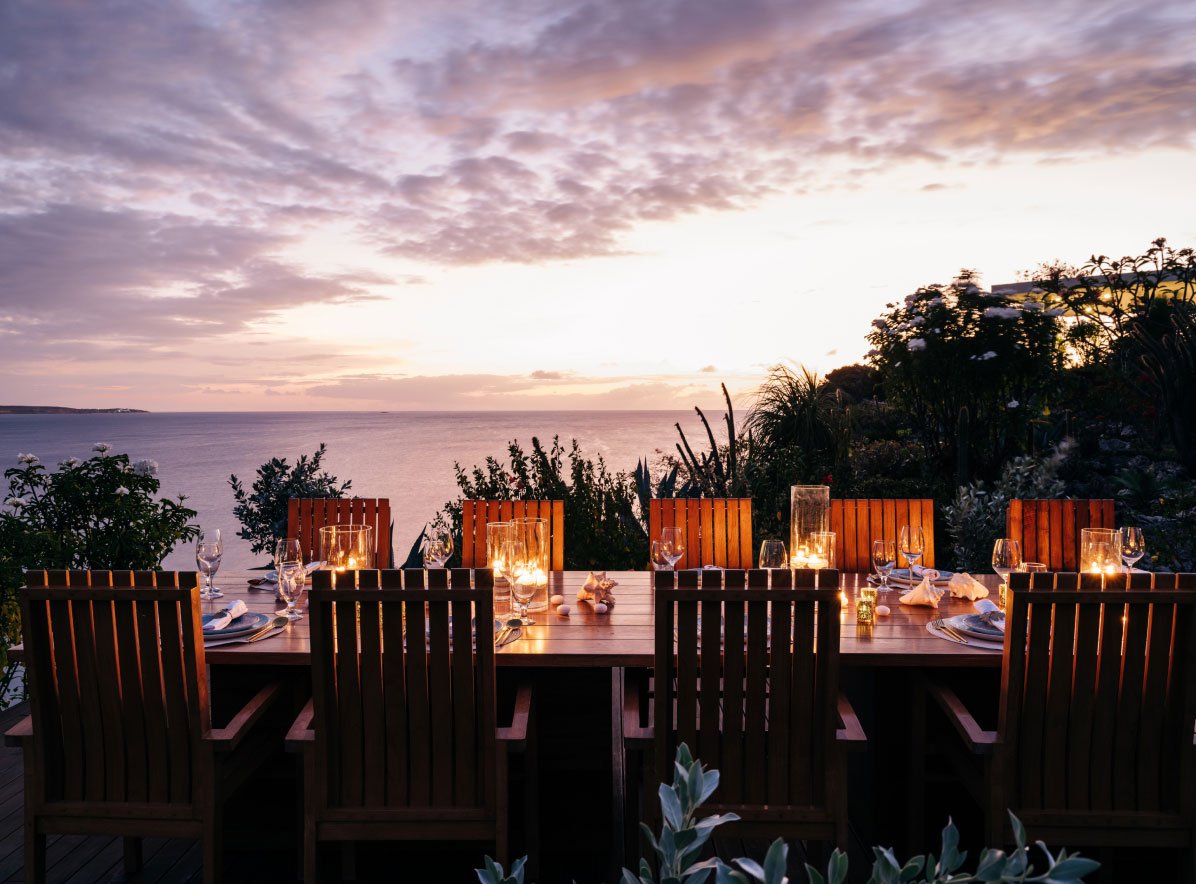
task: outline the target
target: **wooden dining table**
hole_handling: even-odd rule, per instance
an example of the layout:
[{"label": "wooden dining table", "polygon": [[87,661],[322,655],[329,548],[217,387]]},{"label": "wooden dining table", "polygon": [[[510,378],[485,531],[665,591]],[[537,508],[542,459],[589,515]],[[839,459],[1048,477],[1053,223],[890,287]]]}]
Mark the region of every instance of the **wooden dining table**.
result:
[{"label": "wooden dining table", "polygon": [[[596,613],[591,605],[576,598],[589,573],[582,571],[564,571],[551,574],[548,593],[562,595],[571,612],[563,617],[555,607],[533,612],[534,625],[523,628],[521,637],[498,650],[496,660],[498,667],[531,668],[651,668],[654,655],[654,607],[651,571],[607,572],[618,583],[613,589],[615,602],[606,613]],[[889,615],[877,617],[873,626],[857,626],[854,605],[867,574],[846,573],[840,577],[845,601],[841,615],[841,656],[843,666],[892,667],[966,667],[999,668],[1002,656],[999,650],[949,641],[927,632],[926,624],[935,618],[973,612],[973,603],[944,594],[938,608],[902,605],[898,600],[904,589],[898,588],[879,594],[878,603],[890,607]],[[307,617],[294,621],[283,633],[257,642],[216,646],[205,651],[207,662],[213,666],[260,665],[304,666],[309,663],[310,647]],[[218,573],[216,583],[226,593],[223,599],[203,603],[205,613],[221,609],[238,598],[252,611],[267,613],[283,609],[270,584],[254,587],[248,581],[262,576],[261,570]],[[995,600],[997,577],[990,575],[977,575]],[[505,608],[496,605],[496,618],[504,618]]]}]

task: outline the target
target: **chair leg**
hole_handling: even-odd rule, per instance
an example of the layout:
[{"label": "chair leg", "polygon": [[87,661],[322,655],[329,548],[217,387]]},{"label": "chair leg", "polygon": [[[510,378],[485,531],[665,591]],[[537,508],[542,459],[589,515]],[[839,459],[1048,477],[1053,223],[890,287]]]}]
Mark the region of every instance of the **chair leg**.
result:
[{"label": "chair leg", "polygon": [[303,833],[303,881],[307,884],[315,884],[318,880],[318,844],[316,836],[314,823],[305,822]]},{"label": "chair leg", "polygon": [[37,832],[35,819],[30,815],[26,813],[24,827],[24,853],[25,879],[28,884],[42,884],[46,879],[46,835]]},{"label": "chair leg", "polygon": [[203,859],[202,875],[204,884],[218,884],[222,877],[222,811],[218,802],[205,821],[203,826],[201,850]]},{"label": "chair leg", "polygon": [[143,840],[139,837],[127,837],[123,838],[124,867],[127,875],[132,875],[141,870],[143,866]]},{"label": "chair leg", "polygon": [[340,848],[341,860],[341,874],[342,880],[349,881],[356,881],[356,843],[351,841],[341,842]]}]

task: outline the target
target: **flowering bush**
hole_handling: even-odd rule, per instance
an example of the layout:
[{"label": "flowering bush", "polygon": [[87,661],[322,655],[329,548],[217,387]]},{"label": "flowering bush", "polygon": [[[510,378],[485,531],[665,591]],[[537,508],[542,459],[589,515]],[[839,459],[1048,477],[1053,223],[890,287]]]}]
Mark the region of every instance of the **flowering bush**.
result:
[{"label": "flowering bush", "polygon": [[889,402],[906,412],[914,433],[944,475],[962,467],[962,479],[993,476],[1007,458],[1023,450],[1031,418],[1039,414],[1047,401],[1062,363],[1059,320],[1063,308],[1040,301],[1017,302],[982,291],[971,271],[964,271],[950,286],[926,286],[892,306],[871,324],[869,361],[880,371],[882,384]]},{"label": "flowering bush", "polygon": [[144,460],[132,463],[126,454],[110,455],[111,446],[99,442],[88,460],[68,459],[50,473],[35,454],[18,454],[18,465],[4,472],[8,485],[0,515],[0,665],[6,662],[5,649],[19,639],[20,619],[14,592],[23,582],[23,568],[156,569],[179,541],[194,538],[197,528],[189,523],[197,513],[183,505],[183,496],[176,501],[156,498],[160,485],[155,461]]}]

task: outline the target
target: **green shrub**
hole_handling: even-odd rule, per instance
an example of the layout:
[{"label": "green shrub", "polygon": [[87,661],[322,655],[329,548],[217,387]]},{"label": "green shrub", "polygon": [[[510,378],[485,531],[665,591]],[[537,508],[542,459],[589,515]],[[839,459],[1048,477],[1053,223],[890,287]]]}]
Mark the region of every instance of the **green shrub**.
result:
[{"label": "green shrub", "polygon": [[7,664],[6,649],[19,638],[20,618],[14,591],[22,585],[24,568],[148,570],[157,568],[178,542],[194,538],[198,528],[190,523],[197,513],[183,505],[184,500],[156,499],[160,486],[156,462],[144,460],[132,464],[127,454],[110,454],[111,446],[101,442],[94,447],[95,454],[85,461],[71,458],[61,463],[56,472],[49,472],[34,454],[19,454],[19,465],[4,471],[8,486],[0,516],[0,664]]},{"label": "green shrub", "polygon": [[251,542],[251,551],[255,554],[273,555],[275,541],[287,537],[288,503],[291,498],[343,498],[351,485],[351,480],[338,485],[338,479],[321,470],[321,463],[326,452],[326,445],[322,442],[311,457],[301,454],[293,467],[284,459],[274,458],[257,468],[257,477],[252,486],[252,493],[246,492],[237,476],[231,474],[229,481],[235,500],[234,515],[243,526],[238,531],[238,536]]}]

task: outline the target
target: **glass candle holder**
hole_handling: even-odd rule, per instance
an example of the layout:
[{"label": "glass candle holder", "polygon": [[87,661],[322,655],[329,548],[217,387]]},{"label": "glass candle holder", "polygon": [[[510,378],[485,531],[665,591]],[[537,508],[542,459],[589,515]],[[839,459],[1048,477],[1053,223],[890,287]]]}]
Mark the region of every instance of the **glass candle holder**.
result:
[{"label": "glass candle holder", "polygon": [[530,517],[512,520],[514,539],[524,541],[527,554],[525,567],[521,582],[536,587],[534,596],[529,605],[529,610],[540,611],[548,609],[548,596],[547,587],[551,564],[551,550],[547,519]]},{"label": "glass candle holder", "polygon": [[1113,529],[1100,529],[1087,528],[1081,529],[1080,550],[1080,568],[1082,572],[1109,575],[1120,573],[1122,569],[1120,533]]},{"label": "glass candle holder", "polygon": [[875,619],[875,597],[871,598],[867,598],[861,594],[857,599],[856,604],[856,620],[857,624],[865,624],[869,625],[873,623]]},{"label": "glass candle holder", "polygon": [[791,485],[791,527],[789,548],[793,567],[798,568],[812,567],[809,561],[812,551],[813,535],[819,532],[825,532],[829,529],[830,489],[827,485]]},{"label": "glass candle holder", "polygon": [[361,524],[346,523],[340,525],[326,526],[319,528],[320,548],[320,558],[336,571],[367,569],[375,568],[375,546],[373,526]]}]

